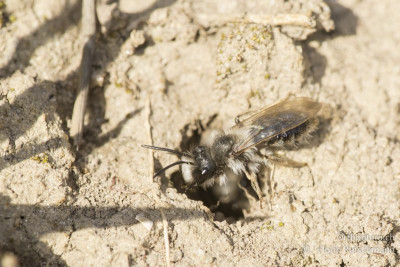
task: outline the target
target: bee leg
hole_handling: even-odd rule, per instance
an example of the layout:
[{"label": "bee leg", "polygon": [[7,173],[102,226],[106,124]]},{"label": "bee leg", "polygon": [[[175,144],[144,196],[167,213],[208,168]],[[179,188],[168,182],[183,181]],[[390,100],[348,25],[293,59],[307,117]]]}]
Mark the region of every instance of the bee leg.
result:
[{"label": "bee leg", "polygon": [[258,110],[251,110],[253,111],[248,111],[235,117],[235,124],[239,124],[240,123],[246,119],[250,117],[260,111]]},{"label": "bee leg", "polygon": [[267,156],[268,160],[269,160],[276,164],[287,167],[299,168],[303,167],[308,166],[308,164],[304,162],[300,162],[292,160],[283,156],[275,154],[271,155],[269,155]]},{"label": "bee leg", "polygon": [[270,208],[272,211],[272,201],[275,197],[275,190],[274,186],[275,184],[274,180],[275,164],[272,163],[272,167],[270,167],[269,171],[270,173],[269,178],[270,182],[271,194],[269,194],[269,202]]},{"label": "bee leg", "polygon": [[249,201],[251,200],[255,202],[257,202],[257,199],[252,195],[251,195],[247,189],[248,188],[246,188],[240,184],[240,180],[238,183],[239,184],[237,184],[240,189],[244,191],[242,192],[244,192],[246,196]]},{"label": "bee leg", "polygon": [[252,188],[254,189],[257,194],[259,198],[260,204],[260,208],[264,208],[262,206],[263,201],[262,192],[260,188],[257,180],[257,176],[255,174],[251,173],[250,173],[245,170],[244,172],[248,180],[250,180]]},{"label": "bee leg", "polygon": [[310,173],[312,180],[312,184],[314,187],[315,182],[314,181],[314,177],[311,169],[308,164],[304,162],[300,162],[292,160],[280,155],[274,154],[267,156],[268,160],[276,164],[287,167],[299,168],[303,167],[307,167]]}]

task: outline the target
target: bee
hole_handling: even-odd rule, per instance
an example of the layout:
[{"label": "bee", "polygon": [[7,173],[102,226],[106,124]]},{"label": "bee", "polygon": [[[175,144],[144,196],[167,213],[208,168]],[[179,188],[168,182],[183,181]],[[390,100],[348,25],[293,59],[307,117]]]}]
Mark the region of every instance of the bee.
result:
[{"label": "bee", "polygon": [[276,163],[296,167],[307,165],[293,161],[277,154],[277,151],[298,145],[303,142],[317,129],[318,123],[316,115],[321,108],[321,104],[309,98],[301,97],[299,98],[287,98],[271,106],[265,108],[241,121],[240,116],[236,118],[236,124],[231,128],[225,131],[218,131],[209,141],[194,147],[189,151],[183,152],[167,148],[145,145],[141,147],[168,152],[178,156],[182,159],[167,166],[156,173],[155,177],[174,166],[180,165],[183,178],[188,188],[200,186],[211,187],[216,181],[221,185],[225,184],[228,178],[226,174],[229,170],[238,175],[245,175],[259,198],[261,208],[263,199],[261,190],[257,180],[257,176],[263,166],[270,168],[272,163]]}]

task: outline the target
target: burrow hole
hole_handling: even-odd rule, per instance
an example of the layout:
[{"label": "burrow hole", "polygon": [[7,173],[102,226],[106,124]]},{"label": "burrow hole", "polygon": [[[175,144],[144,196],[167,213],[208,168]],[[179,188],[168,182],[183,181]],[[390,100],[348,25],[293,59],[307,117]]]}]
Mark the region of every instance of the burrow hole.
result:
[{"label": "burrow hole", "polygon": [[[170,177],[173,185],[179,193],[186,194],[189,199],[201,201],[215,214],[215,221],[222,221],[226,220],[228,223],[232,223],[244,218],[243,210],[248,209],[250,204],[244,192],[240,187],[244,188],[256,198],[257,198],[256,194],[251,187],[250,182],[244,177],[235,177],[236,180],[231,183],[221,186],[217,184],[208,188],[198,187],[191,190],[186,190],[184,186],[185,184],[180,170],[176,170]],[[200,145],[202,135],[209,127],[209,122],[205,128],[199,120],[192,129],[189,134],[183,134],[183,138],[180,144],[180,151],[188,151],[195,146]],[[181,132],[187,133],[189,126]],[[228,174],[228,179],[232,178]]]}]

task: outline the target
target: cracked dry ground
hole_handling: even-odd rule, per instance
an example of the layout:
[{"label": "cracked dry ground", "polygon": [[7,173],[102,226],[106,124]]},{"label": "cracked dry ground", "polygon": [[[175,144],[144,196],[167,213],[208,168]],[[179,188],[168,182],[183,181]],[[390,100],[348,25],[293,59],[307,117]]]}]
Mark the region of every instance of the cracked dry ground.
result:
[{"label": "cracked dry ground", "polygon": [[[0,258],[3,265],[18,262],[24,266],[89,266],[165,265],[165,252],[161,208],[167,219],[171,263],[176,266],[263,266],[268,265],[393,266],[399,263],[400,235],[399,231],[400,127],[400,83],[399,18],[400,2],[394,0],[336,1],[309,0],[291,1],[190,0],[130,1],[97,1],[99,32],[92,66],[93,78],[86,118],[85,142],[78,152],[70,143],[69,130],[78,77],[82,45],[80,39],[80,0],[47,1],[10,0],[0,2],[0,115]],[[153,181],[149,178],[149,153],[139,145],[148,143],[146,98],[151,100],[151,123],[154,145],[179,149],[187,148],[199,141],[210,129],[231,127],[236,116],[249,110],[262,108],[290,95],[311,97],[324,105],[319,129],[307,145],[297,150],[285,152],[286,157],[308,163],[309,168],[296,169],[275,166],[273,183],[268,183],[268,170],[260,177],[266,204],[262,210],[256,201],[239,196],[229,203],[217,206],[212,191],[183,192],[180,187],[181,175],[176,167]],[[273,24],[284,14],[295,14],[314,19],[312,25],[266,25],[230,21],[244,14],[262,16]],[[158,170],[177,160],[174,155],[156,152],[154,168]]]}]

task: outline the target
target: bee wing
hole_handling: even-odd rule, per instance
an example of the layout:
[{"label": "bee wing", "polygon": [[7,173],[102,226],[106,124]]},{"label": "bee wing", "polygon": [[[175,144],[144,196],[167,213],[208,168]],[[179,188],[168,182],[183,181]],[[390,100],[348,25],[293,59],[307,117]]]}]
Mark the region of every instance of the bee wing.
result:
[{"label": "bee wing", "polygon": [[269,107],[264,108],[259,112],[232,127],[232,130],[244,131],[246,134],[242,141],[234,150],[234,154],[239,154],[249,148],[269,140],[282,133],[290,130],[302,124],[314,116],[321,109],[321,104],[309,98],[303,98],[285,99]]}]

